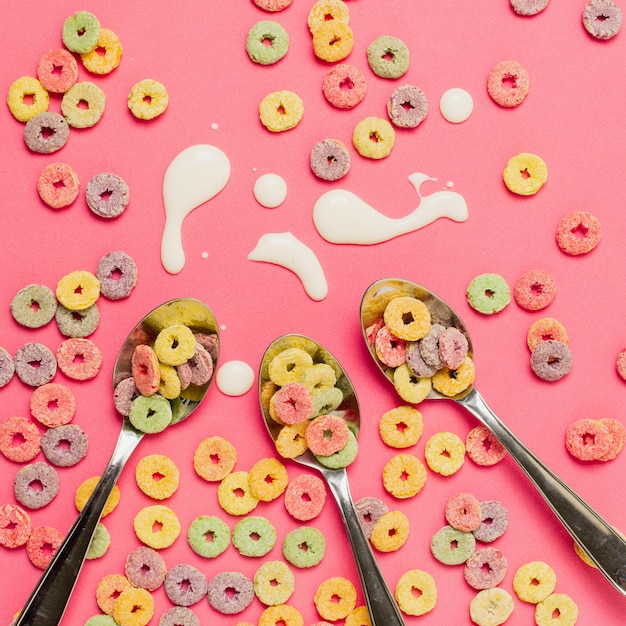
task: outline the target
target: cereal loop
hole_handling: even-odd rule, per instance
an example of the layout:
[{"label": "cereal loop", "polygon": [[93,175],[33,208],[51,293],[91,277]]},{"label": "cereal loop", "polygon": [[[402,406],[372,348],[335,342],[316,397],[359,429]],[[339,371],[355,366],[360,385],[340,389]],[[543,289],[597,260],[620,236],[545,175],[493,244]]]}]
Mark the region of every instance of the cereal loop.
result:
[{"label": "cereal loop", "polygon": [[195,451],[193,459],[194,469],[199,476],[205,480],[211,482],[218,482],[231,472],[235,465],[237,458],[236,450],[232,444],[224,438],[217,436],[204,439],[198,446]]},{"label": "cereal loop", "polygon": [[434,389],[443,395],[449,397],[455,396],[465,391],[472,385],[475,375],[475,367],[472,358],[467,355],[456,369],[450,369],[445,367],[437,371],[432,378],[432,385]]},{"label": "cereal loop", "polygon": [[388,493],[399,499],[405,499],[415,496],[423,487],[426,482],[427,477],[426,470],[423,464],[416,456],[410,454],[402,453],[393,457],[384,466],[382,475],[384,487]]},{"label": "cereal loop", "polygon": [[82,270],[78,270],[66,275],[59,280],[56,289],[56,295],[59,302],[69,310],[85,310],[96,302],[100,294],[100,287],[98,279],[90,272]]},{"label": "cereal loop", "polygon": [[556,586],[556,575],[553,569],[546,563],[542,561],[527,562],[516,570],[513,580],[513,588],[519,599],[525,602],[536,604],[547,598],[554,590]]},{"label": "cereal loop", "polygon": [[[561,593],[553,593],[544,600],[537,603],[535,613],[535,621],[538,626],[572,626],[577,623],[578,615],[578,608],[575,602],[568,595]],[[558,618],[554,619],[555,614]]]},{"label": "cereal loop", "polygon": [[498,587],[479,591],[470,603],[470,616],[473,622],[478,626],[499,626],[507,621],[514,609],[514,604],[511,595],[505,590]]},{"label": "cereal loop", "polygon": [[89,81],[82,81],[74,84],[63,96],[61,103],[61,108],[63,115],[69,126],[76,128],[88,128],[93,126],[98,123],[104,113],[106,102],[106,98],[104,93],[101,88]]},{"label": "cereal loop", "polygon": [[346,58],[352,51],[354,43],[354,37],[353,32],[348,23],[333,19],[326,21],[318,26],[313,33],[313,46],[316,57],[324,61],[331,63],[337,62]]},{"label": "cereal loop", "polygon": [[434,578],[429,573],[415,569],[404,573],[397,582],[394,595],[401,611],[407,615],[418,616],[426,614],[435,607],[437,599],[437,590]]},{"label": "cereal loop", "polygon": [[543,186],[547,180],[548,174],[547,166],[541,157],[531,153],[519,153],[509,159],[503,173],[503,179],[506,186],[511,192],[519,195],[528,196],[536,194]]},{"label": "cereal loop", "polygon": [[[94,476],[83,481],[76,490],[75,497],[75,505],[79,513],[83,509],[100,479],[100,476]],[[108,498],[102,513],[102,517],[104,517],[111,513],[119,504],[121,494],[119,487],[115,484]]]},{"label": "cereal loop", "polygon": [[381,118],[375,117],[367,117],[358,123],[353,132],[353,144],[358,153],[364,157],[374,159],[382,159],[388,156],[392,151],[395,141],[395,132],[390,122]]},{"label": "cereal loop", "polygon": [[37,183],[37,190],[40,197],[45,204],[51,208],[58,209],[66,207],[72,204],[77,197],[80,189],[80,185],[78,177],[74,170],[70,165],[63,163],[53,163],[46,166],[40,174]]},{"label": "cereal loop", "polygon": [[258,568],[254,576],[254,590],[259,601],[267,606],[283,605],[293,593],[295,588],[295,578],[291,570],[287,564],[281,561],[274,560],[272,561],[267,561]]},{"label": "cereal loop", "polygon": [[167,108],[169,101],[169,96],[166,87],[160,82],[150,79],[145,79],[136,83],[131,89],[128,96],[128,107],[133,116],[142,120],[151,120],[161,115]]},{"label": "cereal loop", "polygon": [[302,118],[304,113],[304,104],[300,97],[293,92],[286,90],[269,93],[261,102],[259,106],[259,114],[261,122],[265,128],[272,132],[281,132],[289,130],[298,125]]},{"label": "cereal loop", "polygon": [[556,319],[548,317],[544,317],[532,323],[527,332],[527,344],[531,352],[543,341],[550,340],[556,340],[568,346],[569,341],[568,335],[564,326]]},{"label": "cereal loop", "polygon": [[390,511],[383,514],[373,526],[370,539],[373,546],[380,552],[389,552],[396,551],[404,545],[408,537],[409,531],[409,521],[407,516],[400,511]]},{"label": "cereal loop", "polygon": [[562,218],[558,226],[556,236],[556,240],[559,247],[565,253],[573,256],[587,253],[591,251],[599,244],[602,234],[601,224],[597,218],[589,212],[581,211],[575,211]]},{"label": "cereal loop", "polygon": [[319,614],[324,620],[335,621],[346,618],[349,614],[355,608],[357,596],[355,587],[348,579],[341,577],[333,577],[322,582],[318,587],[315,593],[314,598],[315,605]]},{"label": "cereal loop", "polygon": [[157,454],[153,454],[142,458],[137,464],[135,470],[135,476],[137,484],[141,491],[153,499],[162,500],[171,497],[176,491],[179,485],[179,470],[173,460],[166,456]]},{"label": "cereal loop", "polygon": [[287,470],[281,462],[273,457],[260,459],[252,466],[249,472],[249,484],[252,495],[262,501],[269,502],[274,500],[282,495],[287,487],[288,483],[288,479]]},{"label": "cereal loop", "polygon": [[259,499],[252,494],[249,482],[249,473],[245,471],[232,472],[222,479],[218,487],[218,501],[221,507],[228,513],[232,515],[246,515],[256,508]]},{"label": "cereal loop", "polygon": [[339,21],[347,24],[350,20],[349,9],[348,5],[342,0],[317,0],[310,9],[307,21],[309,28],[312,34],[322,25],[327,21]]},{"label": "cereal loop", "polygon": [[37,76],[41,84],[48,92],[55,93],[63,93],[76,83],[78,76],[78,65],[73,55],[65,49],[53,49],[45,53],[41,58],[37,67]]},{"label": "cereal loop", "polygon": [[154,600],[150,592],[145,589],[129,587],[121,592],[115,601],[113,609],[113,617],[119,626],[147,626],[154,614]]},{"label": "cereal loop", "polygon": [[21,122],[27,122],[39,114],[47,111],[49,104],[49,95],[47,90],[43,86],[40,81],[33,77],[27,76],[22,76],[13,82],[9,90],[7,98],[7,103],[10,111],[15,118]]},{"label": "cereal loop", "polygon": [[124,575],[115,573],[106,575],[99,581],[96,587],[96,600],[99,607],[106,615],[113,615],[115,601],[124,590],[131,587],[131,583]]},{"label": "cereal loop", "polygon": [[522,103],[529,91],[529,77],[527,72],[517,61],[503,61],[496,64],[489,73],[487,84],[487,89],[492,100],[501,106],[509,108],[517,106]]},{"label": "cereal loop", "polygon": [[406,296],[394,298],[387,306],[384,312],[384,320],[386,325],[394,336],[407,341],[416,341],[426,336],[430,330],[431,324],[431,319],[429,310],[422,300]]},{"label": "cereal loop", "polygon": [[262,612],[259,618],[258,626],[304,626],[304,621],[300,612],[295,607],[285,604],[275,606],[269,606]]},{"label": "cereal loop", "polygon": [[423,420],[422,415],[418,410],[413,407],[407,406],[401,406],[390,410],[383,414],[379,422],[379,431],[382,441],[387,445],[394,448],[407,448],[416,444],[422,435],[423,429]]},{"label": "cereal loop", "polygon": [[180,365],[188,360],[194,355],[196,347],[196,340],[190,328],[183,324],[174,324],[162,330],[157,336],[154,343],[154,351],[158,357],[159,361],[167,365],[175,366]]},{"label": "cereal loop", "polygon": [[506,451],[502,445],[491,432],[488,428],[482,425],[478,425],[471,429],[466,438],[465,445],[467,455],[472,461],[478,465],[485,466],[493,465],[501,461],[506,456]]},{"label": "cereal loop", "polygon": [[41,449],[41,434],[37,425],[26,418],[18,416],[11,416],[4,419],[0,424],[0,451],[5,457],[11,461],[21,463],[30,461],[38,455]]},{"label": "cereal loop", "polygon": [[91,50],[81,54],[81,60],[85,68],[92,74],[102,75],[110,73],[119,65],[123,50],[118,36],[112,31],[106,28],[100,28],[99,35],[95,47]]},{"label": "cereal loop", "polygon": [[133,522],[133,526],[138,539],[147,546],[156,549],[162,549],[168,547],[173,544],[180,534],[181,527],[177,516],[171,509],[163,505],[154,505],[142,508],[135,517]]},{"label": "cereal loop", "polygon": [[425,456],[426,462],[431,470],[443,476],[448,476],[457,472],[463,464],[465,457],[465,447],[463,441],[455,434],[451,432],[441,432],[432,436],[428,441],[425,448]]},{"label": "cereal loop", "polygon": [[514,298],[517,304],[525,310],[534,311],[542,309],[550,305],[556,296],[557,289],[555,280],[549,272],[542,270],[529,270],[520,277],[515,284],[514,289]]},{"label": "cereal loop", "polygon": [[311,355],[299,348],[289,348],[284,350],[271,360],[268,371],[269,378],[277,385],[283,386],[291,382],[298,382],[308,368],[314,364]]},{"label": "cereal loop", "polygon": [[412,404],[417,404],[426,398],[430,392],[432,387],[432,381],[430,377],[419,378],[415,377],[406,363],[396,368],[393,374],[393,381],[394,387],[401,399]]}]

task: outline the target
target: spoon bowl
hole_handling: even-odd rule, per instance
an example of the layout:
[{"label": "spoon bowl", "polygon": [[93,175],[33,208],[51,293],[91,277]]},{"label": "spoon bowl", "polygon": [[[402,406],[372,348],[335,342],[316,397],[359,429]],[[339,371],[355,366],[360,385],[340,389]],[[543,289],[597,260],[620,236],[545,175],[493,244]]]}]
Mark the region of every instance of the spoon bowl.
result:
[{"label": "spoon bowl", "polygon": [[[445,399],[455,401],[471,413],[490,430],[525,473],[577,544],[581,547],[609,582],[621,593],[626,595],[626,540],[577,494],[557,476],[524,445],[494,413],[473,384],[454,396],[445,396],[431,388],[425,399]],[[382,318],[386,307],[395,297],[408,296],[421,300],[429,309],[432,324],[438,323],[446,327],[455,327],[464,334],[468,341],[469,357],[473,354],[472,343],[467,329],[458,315],[440,298],[431,291],[411,281],[395,278],[376,280],[365,292],[362,299],[360,313],[362,333],[371,356],[378,367],[388,380],[393,383],[393,369],[389,368],[379,360],[375,348],[368,338],[367,329]]]},{"label": "spoon bowl", "polygon": [[[81,569],[90,543],[107,501],[125,464],[145,434],[134,427],[125,415],[115,449],[93,492],[39,581],[16,622],[16,626],[52,626],[60,623]],[[135,348],[141,344],[151,344],[161,330],[174,324],[184,324],[196,334],[211,335],[215,336],[212,358],[214,374],[219,350],[218,327],[213,313],[203,302],[192,298],[182,298],[166,302],[152,311],[141,320],[130,333],[120,349],[113,371],[113,387],[122,380],[132,376],[131,360]],[[172,425],[189,416],[198,406],[204,397],[212,380],[213,374],[210,380],[200,386],[192,387],[181,396],[170,401],[172,408]]]},{"label": "spoon bowl", "polygon": [[[322,464],[308,449],[292,460],[320,472],[325,480],[339,508],[355,559],[370,617],[373,626],[399,626],[405,624],[393,597],[388,588],[377,564],[368,540],[365,535],[351,496],[345,467],[334,469]],[[307,352],[311,356],[313,364],[325,364],[332,368],[336,376],[335,387],[341,390],[343,398],[338,406],[327,413],[342,417],[347,423],[352,432],[357,436],[360,426],[360,412],[355,390],[345,371],[336,359],[322,346],[308,337],[296,334],[282,335],[272,342],[265,352],[261,362],[258,380],[261,411],[270,437],[276,442],[284,425],[278,422],[272,415],[270,409],[271,396],[279,387],[271,380],[269,372],[272,360],[285,350],[292,348],[298,348]]]}]

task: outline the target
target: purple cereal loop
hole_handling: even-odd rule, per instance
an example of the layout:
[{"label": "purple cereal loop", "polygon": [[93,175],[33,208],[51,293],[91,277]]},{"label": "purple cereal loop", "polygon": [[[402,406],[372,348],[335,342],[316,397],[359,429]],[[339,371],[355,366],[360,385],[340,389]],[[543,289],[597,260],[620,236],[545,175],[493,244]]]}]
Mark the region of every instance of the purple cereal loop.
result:
[{"label": "purple cereal loop", "polygon": [[510,3],[513,9],[518,15],[527,16],[536,15],[545,9],[549,5],[549,0],[510,0]]},{"label": "purple cereal loop", "polygon": [[381,500],[374,497],[364,497],[355,502],[355,507],[360,522],[363,528],[365,534],[368,540],[371,536],[373,528],[376,523],[384,514],[388,512],[388,506]]},{"label": "purple cereal loop", "polygon": [[425,119],[428,113],[428,105],[426,97],[423,91],[419,88],[412,85],[406,84],[400,86],[393,91],[389,98],[387,105],[388,114],[390,119],[395,126],[403,128],[415,128]]},{"label": "purple cereal loop", "polygon": [[97,267],[96,276],[100,283],[100,292],[104,297],[114,300],[122,299],[128,297],[136,285],[137,279],[137,266],[131,256],[122,251],[114,251],[103,256],[100,260]]},{"label": "purple cereal loop", "polygon": [[180,606],[190,606],[200,601],[207,593],[207,583],[206,576],[194,567],[188,564],[179,564],[168,571],[165,578],[164,585],[165,591],[167,596],[173,604]]},{"label": "purple cereal loop", "polygon": [[219,339],[217,334],[213,333],[212,334],[206,333],[194,333],[197,342],[201,344],[209,353],[215,364],[218,356]]},{"label": "purple cereal loop", "polygon": [[133,376],[121,380],[115,387],[114,394],[114,404],[117,411],[124,416],[128,416],[130,413],[132,401],[139,393],[136,387]]},{"label": "purple cereal loop", "polygon": [[429,333],[419,341],[420,350],[422,357],[427,364],[432,366],[440,370],[444,365],[439,352],[439,338],[446,328],[440,324],[433,324],[430,329]]},{"label": "purple cereal loop", "polygon": [[24,140],[27,146],[31,151],[39,153],[47,154],[58,151],[66,144],[69,138],[70,128],[64,117],[57,113],[48,111],[38,114],[27,122],[24,129]]},{"label": "purple cereal loop", "polygon": [[[17,501],[24,506],[30,509],[38,509],[43,507],[50,503],[58,493],[59,487],[59,478],[58,474],[54,468],[43,461],[25,466],[19,470],[14,479],[14,494]],[[33,483],[36,483],[42,487],[38,489],[32,488]]]},{"label": "purple cereal loop", "polygon": [[15,354],[14,359],[15,371],[19,379],[24,383],[33,387],[38,387],[51,381],[57,370],[57,362],[54,354],[45,346],[39,343],[29,342],[20,347]]},{"label": "purple cereal loop", "polygon": [[479,590],[492,588],[498,585],[504,578],[507,572],[508,562],[503,553],[497,549],[492,547],[478,548],[475,553],[465,562],[464,571],[464,576],[467,583],[473,588]]},{"label": "purple cereal loop", "polygon": [[617,35],[621,28],[623,19],[621,9],[611,0],[590,0],[583,11],[582,18],[583,24],[587,32],[594,37],[601,40],[607,40]]},{"label": "purple cereal loop", "polygon": [[129,188],[125,181],[120,177],[114,174],[108,173],[100,173],[93,177],[86,185],[86,200],[88,205],[92,212],[101,217],[106,218],[113,218],[117,217],[123,213],[127,206],[129,201]]},{"label": "purple cereal loop", "polygon": [[551,382],[558,380],[570,372],[572,365],[572,354],[568,346],[561,342],[554,340],[546,340],[536,346],[531,355],[531,367],[534,373],[541,379]]},{"label": "purple cereal loop", "polygon": [[167,571],[165,562],[159,552],[147,546],[140,546],[135,550],[128,554],[125,563],[125,575],[133,586],[153,591],[160,587],[163,583],[165,579]]},{"label": "purple cereal loop", "polygon": [[8,351],[4,348],[0,346],[0,388],[6,385],[12,378],[15,372],[15,367],[13,359]]},{"label": "purple cereal loop", "polygon": [[198,342],[196,342],[196,349],[194,354],[187,362],[190,367],[190,384],[197,386],[201,386],[205,384],[211,379],[213,372],[213,361],[208,351]]},{"label": "purple cereal loop", "polygon": [[67,424],[48,429],[41,438],[41,448],[47,460],[53,465],[59,467],[69,467],[75,465],[86,456],[88,449],[88,438],[85,432],[76,424]]},{"label": "purple cereal loop", "polygon": [[452,370],[458,369],[468,353],[468,341],[464,334],[455,327],[450,327],[444,330],[439,339],[439,349],[441,358],[445,366]]},{"label": "purple cereal loop", "polygon": [[435,367],[426,363],[421,353],[419,342],[409,342],[406,347],[406,361],[409,368],[413,374],[419,378],[428,378],[433,376],[436,372],[438,368]]},{"label": "purple cereal loop", "polygon": [[159,626],[200,626],[200,621],[190,608],[178,606],[170,609],[160,617]]},{"label": "purple cereal loop", "polygon": [[503,535],[508,526],[508,511],[499,501],[491,500],[480,502],[481,516],[481,523],[477,529],[472,532],[476,540],[487,543],[493,541]]},{"label": "purple cereal loop", "polygon": [[324,180],[331,181],[339,180],[346,175],[350,168],[350,155],[345,145],[341,141],[334,139],[325,139],[316,143],[313,147],[311,151],[309,160],[311,169],[316,176]]},{"label": "purple cereal loop", "polygon": [[239,613],[246,609],[252,602],[255,596],[253,582],[243,574],[236,572],[221,572],[212,578],[208,585],[207,599],[209,603],[214,609],[223,614],[230,615]]}]

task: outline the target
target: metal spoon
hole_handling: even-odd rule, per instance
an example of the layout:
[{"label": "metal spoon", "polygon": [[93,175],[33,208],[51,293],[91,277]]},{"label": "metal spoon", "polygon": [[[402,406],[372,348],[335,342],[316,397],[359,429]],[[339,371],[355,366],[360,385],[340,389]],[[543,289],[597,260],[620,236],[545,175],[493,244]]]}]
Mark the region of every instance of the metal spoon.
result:
[{"label": "metal spoon", "polygon": [[[66,536],[62,544],[39,581],[16,622],[16,626],[52,626],[60,623],[81,569],[90,543],[108,498],[126,462],[144,435],[132,426],[128,418],[124,417],[122,428],[114,451],[94,491]],[[136,345],[152,342],[161,329],[176,323],[182,323],[195,332],[218,335],[217,323],[211,310],[201,301],[189,297],[166,302],[147,315],[131,332],[122,346],[114,366],[113,385],[131,375],[131,358]],[[172,402],[175,416],[172,423],[180,421],[192,413],[201,401],[210,385],[210,381],[201,387],[197,387],[192,401],[180,398]]]},{"label": "metal spoon", "polygon": [[[546,466],[523,444],[493,412],[473,385],[453,398],[445,397],[432,388],[427,397],[431,399],[452,399],[464,407],[491,431],[526,474],[575,541],[579,544],[601,572],[618,591],[626,596],[626,541],[607,522]],[[398,296],[411,296],[422,300],[430,310],[432,322],[448,327],[455,326],[467,337],[471,355],[472,347],[468,331],[459,316],[441,299],[427,289],[410,281],[399,279],[382,279],[372,284],[366,291],[362,299],[360,316],[363,335],[371,355],[382,372],[391,381],[392,373],[379,361],[373,348],[367,340],[366,329],[382,316],[387,303]]]},{"label": "metal spoon", "polygon": [[[294,459],[296,462],[319,471],[325,479],[340,510],[344,524],[354,555],[370,617],[373,626],[391,626],[404,625],[404,622],[375,559],[368,540],[364,533],[350,493],[346,469],[330,469],[324,466],[308,451]],[[311,339],[301,335],[292,334],[282,336],[273,341],[267,349],[262,359],[259,375],[259,394],[262,413],[270,436],[275,442],[282,426],[270,416],[269,408],[270,398],[266,388],[273,385],[269,377],[268,368],[273,358],[285,349],[297,347],[306,351],[312,356],[314,363],[325,363],[331,366],[337,374],[336,386],[342,390],[344,397],[341,403],[333,413],[342,417],[350,423],[352,429],[358,433],[360,413],[355,391],[346,373],[336,359],[323,347]]]}]

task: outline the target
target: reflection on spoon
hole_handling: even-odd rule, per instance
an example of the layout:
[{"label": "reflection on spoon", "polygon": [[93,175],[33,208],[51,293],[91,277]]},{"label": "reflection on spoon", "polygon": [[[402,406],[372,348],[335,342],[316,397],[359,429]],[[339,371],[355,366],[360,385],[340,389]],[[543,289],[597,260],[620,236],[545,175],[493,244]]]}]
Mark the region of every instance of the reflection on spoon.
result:
[{"label": "reflection on spoon", "polygon": [[468,209],[464,198],[459,193],[446,189],[424,196],[420,192],[420,187],[426,180],[436,180],[418,172],[410,175],[409,179],[418,193],[420,200],[417,208],[406,217],[394,219],[384,215],[350,191],[339,189],[332,190],[322,195],[317,201],[313,210],[313,220],[318,231],[323,238],[332,243],[369,245],[384,242],[400,235],[415,231],[444,216],[459,223],[468,219]]},{"label": "reflection on spoon", "polygon": [[256,246],[248,255],[248,260],[267,262],[279,265],[294,272],[300,279],[307,294],[314,300],[318,301],[324,299],[328,293],[328,287],[323,270],[314,252],[299,240],[290,232],[282,233],[269,233],[260,237]]},{"label": "reflection on spoon", "polygon": [[231,169],[228,157],[219,149],[210,145],[198,144],[181,151],[172,161],[165,172],[163,183],[163,195],[166,217],[161,246],[161,261],[167,272],[174,274],[179,273],[184,268],[185,258],[182,242],[182,225],[185,218],[191,211],[215,196],[224,188],[229,179]]}]

